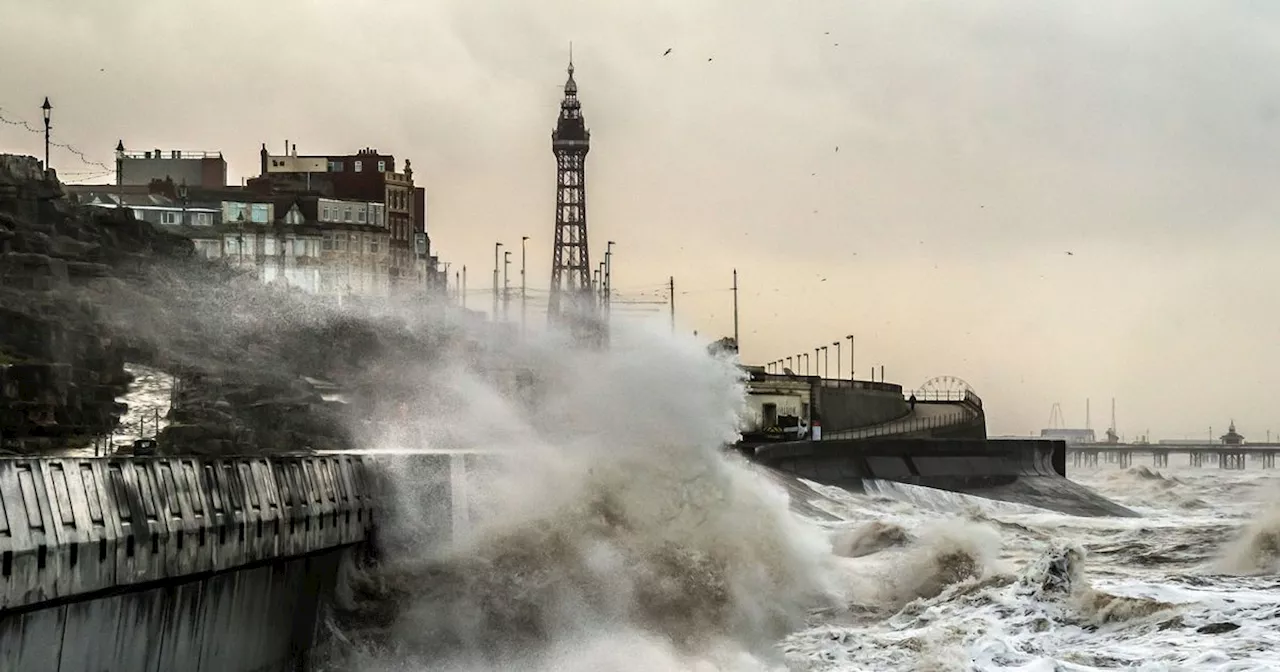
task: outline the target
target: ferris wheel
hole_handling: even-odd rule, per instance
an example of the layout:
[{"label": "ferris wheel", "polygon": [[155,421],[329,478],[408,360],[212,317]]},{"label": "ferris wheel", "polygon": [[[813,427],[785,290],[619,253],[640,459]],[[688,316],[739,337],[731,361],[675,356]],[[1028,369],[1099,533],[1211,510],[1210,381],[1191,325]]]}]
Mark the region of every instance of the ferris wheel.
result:
[{"label": "ferris wheel", "polygon": [[966,392],[970,392],[974,389],[963,379],[953,376],[938,376],[927,380],[919,387],[920,391],[929,395],[934,395],[944,398],[962,398]]}]

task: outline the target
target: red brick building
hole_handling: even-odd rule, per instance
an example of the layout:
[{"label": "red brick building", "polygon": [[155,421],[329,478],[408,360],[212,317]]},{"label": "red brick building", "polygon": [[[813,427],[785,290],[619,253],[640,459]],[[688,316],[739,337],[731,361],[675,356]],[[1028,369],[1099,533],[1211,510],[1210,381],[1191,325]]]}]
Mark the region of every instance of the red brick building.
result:
[{"label": "red brick building", "polygon": [[405,160],[403,171],[398,171],[395,156],[368,147],[348,155],[298,155],[295,144],[287,155],[271,155],[264,144],[260,151],[260,177],[249,180],[248,189],[261,193],[304,192],[332,198],[377,202],[385,204],[390,241],[390,263],[388,271],[392,285],[433,287],[436,276],[426,229],[425,189],[415,186],[411,161]]}]

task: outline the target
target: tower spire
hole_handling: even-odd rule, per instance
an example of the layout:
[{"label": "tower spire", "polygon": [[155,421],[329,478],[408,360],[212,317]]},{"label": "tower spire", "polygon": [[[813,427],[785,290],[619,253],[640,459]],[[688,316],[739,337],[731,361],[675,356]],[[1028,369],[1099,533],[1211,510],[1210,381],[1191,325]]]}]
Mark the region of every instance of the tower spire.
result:
[{"label": "tower spire", "polygon": [[552,134],[552,144],[557,166],[557,189],[553,259],[547,320],[552,324],[568,328],[580,340],[598,343],[600,335],[596,303],[593,298],[588,242],[585,178],[585,161],[590,145],[590,134],[585,125],[577,92],[571,52],[567,78],[556,126]]}]

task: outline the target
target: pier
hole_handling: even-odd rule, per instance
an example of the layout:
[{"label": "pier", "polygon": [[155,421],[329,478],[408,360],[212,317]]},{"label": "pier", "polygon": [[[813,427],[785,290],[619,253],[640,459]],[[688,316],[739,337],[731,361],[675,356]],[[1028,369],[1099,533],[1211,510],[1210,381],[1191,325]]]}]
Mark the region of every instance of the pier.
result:
[{"label": "pier", "polygon": [[1150,456],[1152,467],[1169,467],[1171,455],[1186,455],[1188,467],[1207,467],[1216,466],[1221,469],[1242,470],[1251,466],[1266,469],[1275,468],[1277,454],[1280,454],[1280,443],[1265,443],[1229,444],[1207,441],[1202,444],[1167,444],[1121,443],[1067,444],[1068,462],[1075,467],[1098,466],[1102,464],[1114,464],[1125,469],[1133,464],[1136,456]]}]

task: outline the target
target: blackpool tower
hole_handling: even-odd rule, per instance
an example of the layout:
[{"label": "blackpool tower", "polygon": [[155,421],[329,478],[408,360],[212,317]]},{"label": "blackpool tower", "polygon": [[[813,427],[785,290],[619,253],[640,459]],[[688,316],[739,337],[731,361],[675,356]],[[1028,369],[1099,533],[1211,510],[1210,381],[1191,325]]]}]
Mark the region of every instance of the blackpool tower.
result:
[{"label": "blackpool tower", "polygon": [[548,323],[554,327],[565,328],[578,337],[600,336],[597,301],[592,285],[588,243],[585,174],[585,162],[589,149],[590,134],[586,127],[577,93],[573,64],[571,57],[557,124],[552,134],[552,145],[557,167],[557,183],[554,246],[548,312]]}]

